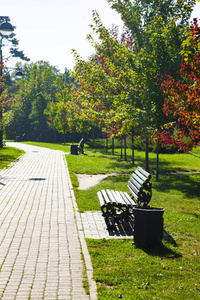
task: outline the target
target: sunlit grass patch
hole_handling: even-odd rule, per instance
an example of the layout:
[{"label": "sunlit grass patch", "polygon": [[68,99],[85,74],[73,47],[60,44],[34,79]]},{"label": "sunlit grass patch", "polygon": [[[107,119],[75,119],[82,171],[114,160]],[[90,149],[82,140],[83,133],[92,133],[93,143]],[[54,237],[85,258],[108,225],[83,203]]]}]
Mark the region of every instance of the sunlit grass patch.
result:
[{"label": "sunlit grass patch", "polygon": [[24,151],[15,148],[9,147],[8,148],[7,146],[0,149],[0,169],[4,169],[6,167],[11,163],[17,159],[18,157],[24,153]]}]

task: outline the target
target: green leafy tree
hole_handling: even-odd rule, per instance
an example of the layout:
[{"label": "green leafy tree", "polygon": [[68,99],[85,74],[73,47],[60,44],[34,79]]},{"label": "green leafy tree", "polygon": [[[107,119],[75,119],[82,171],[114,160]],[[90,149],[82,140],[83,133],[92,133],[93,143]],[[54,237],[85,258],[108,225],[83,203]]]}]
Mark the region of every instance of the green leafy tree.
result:
[{"label": "green leafy tree", "polygon": [[18,86],[18,90],[15,95],[18,100],[20,104],[16,104],[10,109],[14,112],[7,112],[8,116],[5,129],[6,136],[9,138],[8,129],[11,124],[8,123],[12,121],[12,125],[13,127],[16,121],[19,125],[19,117],[16,118],[16,111],[19,111],[19,106],[21,109],[19,115],[21,118],[20,127],[16,123],[16,128],[19,128],[19,132],[15,134],[20,136],[25,133],[27,139],[34,140],[39,140],[44,141],[51,140],[51,132],[50,128],[47,124],[47,118],[44,114],[44,110],[46,109],[48,103],[56,101],[55,98],[56,93],[61,90],[64,86],[61,76],[57,69],[53,67],[47,62],[42,61],[32,64],[25,64],[23,67],[25,75],[25,78],[19,81]]},{"label": "green leafy tree", "polygon": [[49,126],[54,130],[55,130],[64,135],[64,144],[67,131],[69,131],[69,127],[68,123],[66,119],[66,103],[67,99],[69,100],[70,96],[66,89],[63,89],[61,92],[56,95],[56,101],[54,102],[49,102],[44,112],[47,117],[48,121],[47,122],[48,126]]},{"label": "green leafy tree", "polygon": [[18,101],[17,101],[12,105],[12,109],[9,109],[4,115],[4,129],[6,137],[9,137],[9,139],[14,139],[17,137],[15,136],[21,135],[24,133],[23,130],[24,125],[26,121],[26,116],[23,114],[22,113],[23,110],[22,103]]},{"label": "green leafy tree", "polygon": [[[7,89],[3,88],[5,87],[5,75],[0,75],[0,132],[1,138],[0,142],[1,144],[0,146],[2,149],[3,145],[3,128],[4,124],[3,113],[6,107],[10,107],[14,101],[15,99],[10,96]],[[1,70],[3,69],[3,65],[1,63],[0,66],[0,73],[2,74]]]},{"label": "green leafy tree", "polygon": [[65,68],[65,72],[63,73],[61,77],[63,82],[69,84],[73,84],[75,79],[74,78],[73,74],[69,69]]},{"label": "green leafy tree", "polygon": [[[29,59],[24,55],[23,51],[19,51],[18,48],[18,41],[15,37],[15,34],[13,33],[8,37],[3,37],[0,33],[0,71],[1,83],[2,81],[2,77],[5,82],[5,73],[3,72],[4,66],[9,57],[3,60],[3,56],[2,49],[5,45],[8,46],[7,44],[9,44],[9,52],[10,56],[14,57],[18,57],[21,59],[28,61]],[[4,98],[5,92],[4,90],[3,92],[3,86],[5,85],[1,85],[0,90],[0,96],[1,100],[0,101],[0,123],[1,121],[0,128],[0,148],[4,147],[3,146],[3,109],[6,105],[5,96]],[[1,17],[0,18],[0,23],[4,22],[5,20],[5,18]],[[5,41],[3,40],[6,40],[6,44],[2,43]],[[5,101],[5,103],[2,102]]]},{"label": "green leafy tree", "polygon": [[[158,76],[163,76],[169,70],[176,78],[180,76],[178,72],[178,67],[181,61],[180,50],[181,44],[184,37],[184,31],[188,23],[195,1],[176,1],[171,0],[163,1],[148,1],[138,0],[134,1],[128,0],[124,1],[114,0],[107,0],[116,11],[120,14],[122,19],[131,32],[133,39],[132,45],[135,53],[135,68],[137,80],[136,81],[137,86],[140,91],[139,97],[144,110],[143,126],[148,142],[148,136],[153,128],[159,128],[166,119],[162,109],[164,101],[164,96],[157,81]],[[146,170],[149,170],[148,161],[148,151],[146,151]]]},{"label": "green leafy tree", "polygon": [[[94,42],[91,36],[88,37],[95,49],[96,54],[85,63],[76,53],[75,56],[77,62],[75,75],[80,84],[80,92],[87,112],[88,118],[99,124],[106,133],[111,136],[120,135],[125,131],[127,131],[127,124],[131,127],[130,120],[130,115],[128,116],[130,104],[133,100],[134,94],[132,93],[133,87],[134,70],[129,66],[134,56],[133,52],[129,49],[131,37],[127,35],[125,39],[125,32],[121,41],[117,41],[117,32],[116,28],[109,32],[103,25],[98,15],[95,11],[93,15],[95,25],[92,27],[97,34],[100,40],[99,44]],[[126,122],[127,117],[130,122]]]},{"label": "green leafy tree", "polygon": [[48,125],[55,130],[64,135],[64,144],[65,142],[65,137],[67,132],[74,134],[75,132],[82,133],[87,133],[91,128],[87,118],[85,117],[85,113],[82,105],[82,101],[77,91],[77,86],[74,84],[63,89],[58,93],[56,94],[55,99],[56,99],[55,103],[51,102],[47,105],[47,110],[46,108],[45,113],[48,117]]}]

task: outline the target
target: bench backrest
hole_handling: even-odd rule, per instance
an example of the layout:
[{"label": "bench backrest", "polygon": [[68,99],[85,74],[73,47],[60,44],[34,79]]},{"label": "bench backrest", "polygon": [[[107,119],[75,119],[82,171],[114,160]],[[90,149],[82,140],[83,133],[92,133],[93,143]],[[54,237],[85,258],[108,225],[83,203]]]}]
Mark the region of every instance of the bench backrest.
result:
[{"label": "bench backrest", "polygon": [[84,138],[82,138],[79,143],[79,147],[83,150],[84,146]]},{"label": "bench backrest", "polygon": [[137,168],[133,173],[129,179],[128,184],[128,188],[131,194],[134,198],[136,201],[138,206],[147,206],[149,203],[151,199],[152,195],[152,185],[150,182],[151,176],[152,175],[139,167],[137,167]]}]

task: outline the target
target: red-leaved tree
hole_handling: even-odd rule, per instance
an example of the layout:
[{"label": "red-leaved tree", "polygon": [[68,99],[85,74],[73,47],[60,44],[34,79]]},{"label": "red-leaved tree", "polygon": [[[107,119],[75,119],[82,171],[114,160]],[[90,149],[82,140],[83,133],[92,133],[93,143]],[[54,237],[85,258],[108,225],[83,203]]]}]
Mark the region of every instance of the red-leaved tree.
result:
[{"label": "red-leaved tree", "polygon": [[[190,28],[191,30],[191,34],[184,43],[184,52],[180,72],[184,78],[184,82],[176,82],[169,73],[166,74],[166,78],[162,81],[161,86],[164,93],[169,96],[165,100],[163,109],[166,116],[173,115],[175,122],[167,124],[166,129],[161,132],[156,132],[156,139],[160,141],[163,145],[176,144],[182,152],[189,151],[192,145],[194,147],[200,145],[200,30],[197,19],[194,19],[193,23]],[[171,124],[176,124],[177,132],[175,138],[170,132]],[[190,147],[184,140],[185,137],[189,137],[190,141]]]}]

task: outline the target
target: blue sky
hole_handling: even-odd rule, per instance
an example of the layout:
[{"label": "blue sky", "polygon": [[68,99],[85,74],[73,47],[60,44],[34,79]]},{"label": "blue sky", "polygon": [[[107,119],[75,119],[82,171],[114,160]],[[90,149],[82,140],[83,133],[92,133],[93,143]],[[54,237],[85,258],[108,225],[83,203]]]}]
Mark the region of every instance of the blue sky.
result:
[{"label": "blue sky", "polygon": [[[49,61],[51,65],[57,66],[63,73],[65,67],[72,69],[74,65],[74,60],[70,49],[74,49],[85,59],[92,54],[92,48],[86,38],[87,34],[91,33],[90,24],[92,24],[92,10],[96,9],[100,16],[103,23],[107,28],[111,28],[112,24],[117,24],[122,29],[122,22],[119,15],[115,11],[110,8],[108,3],[104,0],[30,0],[4,0],[1,4],[1,16],[9,16],[12,24],[16,26],[15,32],[19,41],[19,48],[34,62],[40,60]],[[198,3],[192,16],[200,19],[200,3]],[[11,60],[8,64],[14,64],[17,60]]]}]

